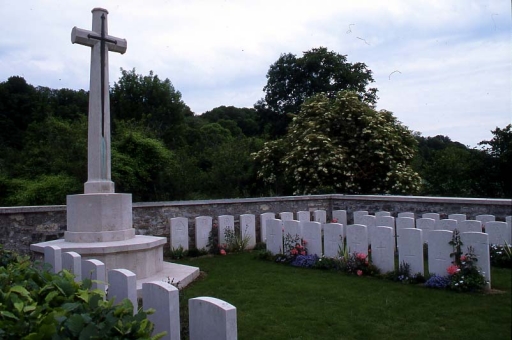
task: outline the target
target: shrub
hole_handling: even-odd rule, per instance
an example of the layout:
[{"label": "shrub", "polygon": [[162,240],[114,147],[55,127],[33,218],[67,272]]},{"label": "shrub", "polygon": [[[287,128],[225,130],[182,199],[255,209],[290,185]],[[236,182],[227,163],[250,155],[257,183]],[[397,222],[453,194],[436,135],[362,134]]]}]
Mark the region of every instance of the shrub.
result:
[{"label": "shrub", "polygon": [[510,245],[506,244],[504,246],[498,245],[490,245],[490,261],[492,266],[506,268],[512,268],[512,249]]},{"label": "shrub", "polygon": [[104,293],[97,290],[91,291],[91,280],[87,279],[80,283],[74,282],[74,276],[65,270],[58,274],[54,274],[48,271],[48,266],[35,265],[29,261],[28,257],[15,256],[10,252],[0,249],[0,257],[2,261],[0,272],[0,339],[68,339],[72,338],[89,339],[158,339],[164,335],[151,336],[154,326],[147,318],[149,311],[145,312],[140,309],[134,316],[132,303],[126,299],[114,306],[114,300],[104,301]]},{"label": "shrub", "polygon": [[425,287],[432,288],[443,289],[447,288],[450,285],[451,279],[445,276],[432,275],[425,283]]}]

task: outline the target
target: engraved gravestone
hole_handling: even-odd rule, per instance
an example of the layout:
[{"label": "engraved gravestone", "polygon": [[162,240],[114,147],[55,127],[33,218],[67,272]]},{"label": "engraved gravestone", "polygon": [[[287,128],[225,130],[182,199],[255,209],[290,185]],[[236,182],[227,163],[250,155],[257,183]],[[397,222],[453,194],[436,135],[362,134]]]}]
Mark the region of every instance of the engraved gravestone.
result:
[{"label": "engraved gravestone", "polygon": [[183,217],[176,217],[170,219],[170,229],[171,227],[170,236],[170,245],[171,249],[177,249],[181,247],[185,250],[189,250],[188,226],[188,219]]}]

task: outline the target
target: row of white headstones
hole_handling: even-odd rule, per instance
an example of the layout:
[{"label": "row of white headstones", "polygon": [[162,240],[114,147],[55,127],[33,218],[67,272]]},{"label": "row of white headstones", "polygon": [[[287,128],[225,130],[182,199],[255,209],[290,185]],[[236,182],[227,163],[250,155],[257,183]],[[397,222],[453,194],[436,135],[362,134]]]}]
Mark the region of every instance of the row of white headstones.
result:
[{"label": "row of white headstones", "polygon": [[[64,252],[57,246],[46,246],[44,252],[44,261],[51,265],[51,271],[58,274],[63,268],[74,274],[75,281],[79,282],[84,278],[88,278],[93,281],[91,289],[97,289],[107,292],[106,298],[119,302],[126,298],[132,302],[136,314],[138,305],[137,284],[136,274],[126,269],[113,269],[106,272],[105,264],[99,260],[89,259],[82,259],[80,255],[75,252]],[[222,300],[211,297],[196,297],[188,300],[189,316],[189,338],[199,340],[213,339],[230,340],[237,339],[237,314],[236,307]],[[179,290],[168,282],[162,281],[143,282],[141,296],[144,310],[151,308],[155,310],[154,314],[148,315],[148,319],[155,324],[153,335],[166,331],[166,335],[162,339],[180,340],[180,321]]]},{"label": "row of white headstones", "polygon": [[[356,211],[353,215],[353,224],[347,226],[347,212],[343,210],[332,211],[332,219],[337,223],[326,223],[326,210],[316,210],[312,214],[308,211],[297,212],[295,221],[293,212],[282,212],[277,220],[275,213],[265,213],[260,215],[261,239],[266,242],[267,250],[274,254],[286,252],[283,241],[287,234],[307,240],[307,253],[334,258],[339,255],[339,250],[344,247],[343,238],[350,253],[354,252],[368,254],[369,245],[372,251],[372,262],[383,272],[392,271],[395,267],[395,251],[398,250],[398,263],[407,262],[412,273],[425,273],[423,257],[423,244],[428,242],[428,270],[430,274],[446,275],[446,270],[453,260],[450,256],[454,248],[449,244],[456,228],[460,233],[464,253],[471,246],[478,260],[477,264],[484,273],[485,278],[490,282],[490,265],[489,244],[500,245],[511,244],[511,216],[506,217],[506,222],[497,221],[493,215],[477,215],[474,220],[467,220],[465,214],[450,214],[447,219],[441,219],[438,213],[427,213],[416,219],[414,213],[407,212],[401,213],[395,218],[388,212],[383,211],[370,215],[365,211]],[[170,230],[171,248],[179,248],[188,249],[188,219],[180,217],[170,219]],[[208,216],[195,217],[195,241],[197,249],[206,248],[213,223],[213,218]],[[255,215],[251,214],[240,215],[240,235],[249,239],[248,248],[254,247],[256,240]],[[222,215],[217,217],[219,244],[225,243],[224,230],[235,228],[235,220],[233,215]]]}]

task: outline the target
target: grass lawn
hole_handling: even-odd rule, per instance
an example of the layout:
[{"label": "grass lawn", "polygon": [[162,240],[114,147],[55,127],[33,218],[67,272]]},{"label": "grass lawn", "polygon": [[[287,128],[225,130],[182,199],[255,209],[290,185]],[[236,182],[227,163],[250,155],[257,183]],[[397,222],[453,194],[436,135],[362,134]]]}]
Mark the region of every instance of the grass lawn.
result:
[{"label": "grass lawn", "polygon": [[508,269],[493,268],[491,275],[493,288],[504,292],[499,294],[472,294],[428,289],[421,286],[401,284],[376,278],[351,276],[335,272],[293,267],[255,259],[254,252],[221,256],[186,259],[177,262],[199,267],[207,275],[183,290],[182,309],[189,298],[204,296],[216,297],[232,304],[237,308],[238,333],[239,339],[493,339],[511,339],[511,291],[512,271]]}]

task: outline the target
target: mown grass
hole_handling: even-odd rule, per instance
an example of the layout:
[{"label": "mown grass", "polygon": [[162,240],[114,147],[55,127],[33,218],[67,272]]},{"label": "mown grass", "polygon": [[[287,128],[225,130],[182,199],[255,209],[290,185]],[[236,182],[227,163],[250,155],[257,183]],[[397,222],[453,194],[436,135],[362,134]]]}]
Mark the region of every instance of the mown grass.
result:
[{"label": "mown grass", "polygon": [[206,275],[182,291],[184,308],[189,297],[212,296],[229,302],[237,307],[238,333],[240,339],[454,339],[511,339],[511,269],[492,268],[492,288],[502,290],[501,294],[471,294],[429,289],[416,285],[406,285],[377,278],[351,276],[336,272],[292,267],[255,259],[254,252],[183,260],[178,262],[199,267]]}]

